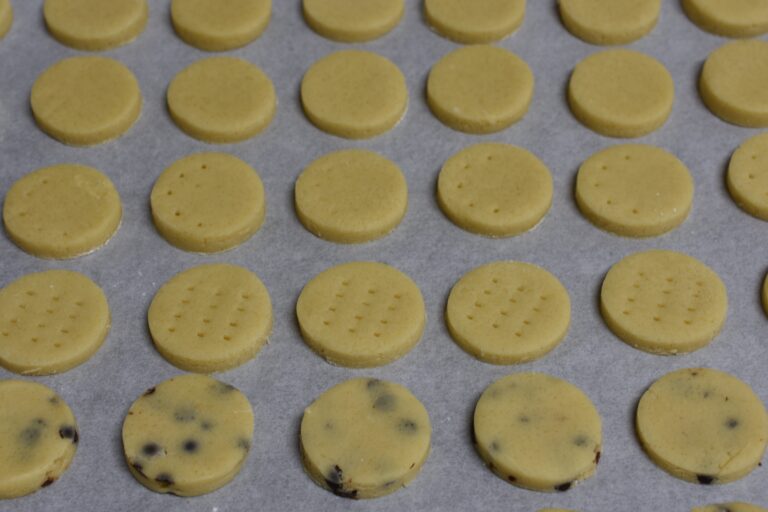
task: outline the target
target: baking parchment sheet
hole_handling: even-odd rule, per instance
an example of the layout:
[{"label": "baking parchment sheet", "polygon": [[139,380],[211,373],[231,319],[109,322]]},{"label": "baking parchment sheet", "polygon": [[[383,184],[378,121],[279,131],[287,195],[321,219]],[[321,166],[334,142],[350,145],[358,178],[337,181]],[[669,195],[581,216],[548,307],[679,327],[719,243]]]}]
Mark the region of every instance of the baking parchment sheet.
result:
[{"label": "baking parchment sheet", "polygon": [[[675,479],[651,463],[637,442],[632,423],[637,400],[652,380],[681,367],[709,366],[733,373],[751,385],[764,402],[768,399],[768,321],[759,304],[759,290],[768,265],[768,225],[741,212],[726,194],[724,174],[731,151],[757,131],[727,125],[707,111],[696,93],[696,80],[705,57],[727,40],[702,32],[684,16],[677,0],[664,0],[660,22],[650,35],[629,46],[654,56],[668,67],[676,84],[676,100],[670,120],[655,133],[637,140],[666,148],[685,162],[694,176],[697,193],[688,222],[665,236],[643,240],[624,239],[599,231],[579,214],[572,195],[576,169],[591,153],[620,141],[599,136],[579,124],[569,112],[564,95],[572,66],[599,49],[572,37],[560,24],[555,0],[529,0],[524,26],[500,44],[527,60],[536,77],[535,97],[526,117],[497,135],[474,136],[452,131],[430,114],[423,95],[430,66],[458,46],[427,29],[418,0],[406,0],[406,16],[392,33],[374,42],[354,46],[331,42],[313,33],[302,20],[300,0],[273,0],[273,16],[266,33],[247,47],[228,53],[258,64],[273,80],[280,100],[275,120],[263,134],[235,145],[209,145],[189,138],[173,124],[164,105],[166,86],[179,70],[209,54],[185,45],[171,30],[168,0],[150,0],[150,22],[135,42],[103,54],[124,62],[137,75],[144,97],[142,117],[124,137],[95,147],[70,148],[46,136],[34,124],[27,99],[36,76],[58,60],[83,53],[62,46],[45,32],[41,0],[12,0],[16,13],[13,29],[0,43],[0,192],[3,196],[14,180],[39,167],[70,161],[93,166],[110,175],[123,200],[124,220],[112,242],[91,255],[68,261],[44,261],[18,250],[3,233],[0,239],[0,286],[31,272],[60,267],[84,272],[104,288],[112,311],[113,327],[103,347],[88,362],[62,375],[34,378],[60,392],[76,414],[82,438],[71,468],[54,485],[24,498],[0,502],[0,511],[198,511],[283,510],[424,511],[485,510],[530,511],[551,505],[588,511],[686,511],[698,503],[740,500],[768,505],[768,467],[758,468],[746,478],[723,486],[699,486]],[[257,420],[253,448],[242,471],[231,484],[211,494],[189,499],[151,493],[132,478],[123,459],[120,432],[127,407],[147,388],[180,372],[155,352],[146,325],[146,310],[157,288],[180,270],[209,262],[228,262],[252,268],[266,284],[273,299],[275,322],[270,342],[253,361],[215,376],[240,388],[252,402]],[[429,410],[433,427],[432,453],[412,485],[382,499],[356,502],[339,498],[317,487],[303,472],[298,450],[298,431],[303,409],[328,387],[356,375],[389,379],[408,386]],[[474,451],[470,436],[471,415],[479,394],[493,380],[518,371],[542,371],[569,380],[589,394],[603,417],[604,452],[596,476],[564,493],[543,494],[520,489],[491,474]],[[330,366],[302,342],[294,315],[295,300],[306,281],[330,266],[353,260],[381,260],[406,272],[422,288],[429,320],[421,342],[404,358],[378,369],[354,370]],[[623,256],[653,247],[683,251],[707,263],[723,278],[729,292],[729,315],[723,331],[710,346],[689,355],[662,358],[630,348],[608,332],[599,315],[598,294],[604,273]],[[518,366],[492,366],[473,359],[452,341],[444,325],[443,311],[449,289],[468,269],[500,258],[533,262],[553,272],[571,292],[573,321],[567,338],[544,359]],[[190,254],[171,247],[152,228],[149,193],[158,175],[179,157],[206,150],[229,151],[255,166],[265,184],[268,204],[266,222],[257,235],[233,251],[215,255]],[[554,177],[553,209],[533,232],[509,239],[491,240],[462,231],[442,216],[434,197],[436,178],[443,161],[459,150],[480,140],[517,144],[539,155]],[[301,227],[292,208],[293,183],[306,164],[329,151],[353,147],[377,150],[400,165],[409,183],[409,210],[402,224],[385,239],[362,245],[338,245],[320,240]],[[303,116],[298,96],[301,76],[312,63],[331,52],[350,47],[364,48],[391,58],[405,74],[410,92],[409,110],[400,124],[388,133],[368,141],[348,141],[320,132]],[[18,377],[0,368],[0,379]]]}]

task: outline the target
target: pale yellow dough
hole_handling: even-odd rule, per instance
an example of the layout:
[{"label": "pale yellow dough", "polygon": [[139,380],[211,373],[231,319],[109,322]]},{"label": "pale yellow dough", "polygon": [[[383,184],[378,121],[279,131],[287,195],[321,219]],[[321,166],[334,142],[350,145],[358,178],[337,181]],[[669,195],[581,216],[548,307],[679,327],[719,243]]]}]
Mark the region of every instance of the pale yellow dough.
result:
[{"label": "pale yellow dough", "polygon": [[616,336],[637,349],[660,355],[670,355],[695,351],[709,344],[722,328],[726,318],[728,307],[728,299],[725,286],[716,273],[700,261],[683,253],[664,250],[652,250],[633,254],[624,258],[610,269],[603,282],[601,293],[601,313],[606,323]]},{"label": "pale yellow dough", "polygon": [[343,50],[331,54],[321,59],[311,66],[303,77],[301,85],[301,99],[304,111],[310,121],[321,130],[336,136],[352,139],[365,139],[379,135],[393,128],[405,114],[408,103],[408,92],[403,74],[391,61],[374,53],[360,50]]},{"label": "pale yellow dough", "polygon": [[535,227],[547,213],[551,206],[553,190],[552,178],[548,169],[537,157],[525,149],[510,145],[497,143],[481,143],[464,149],[446,161],[438,178],[437,197],[440,207],[450,220],[465,230],[492,237],[504,237],[518,235]]},{"label": "pale yellow dough", "polygon": [[171,18],[175,32],[183,40],[193,46],[206,51],[227,51],[244,46],[258,38],[268,25],[271,14],[271,0],[172,0],[171,5]]},{"label": "pale yellow dough", "polygon": [[589,43],[600,45],[617,45],[630,43],[641,38],[649,33],[655,26],[658,20],[661,6],[661,0],[558,0],[560,16],[565,26],[571,34]]},{"label": "pale yellow dough", "polygon": [[51,270],[25,275],[0,289],[0,365],[10,371],[25,375],[47,375],[64,372],[79,365],[89,359],[102,345],[110,328],[110,311],[106,297],[100,287],[82,273],[64,270]]},{"label": "pale yellow dough", "polygon": [[312,349],[331,363],[348,367],[370,367],[381,366],[401,357],[411,350],[420,339],[426,322],[424,301],[420,290],[410,278],[398,270],[386,264],[374,262],[353,262],[333,267],[315,276],[302,290],[296,305],[297,317],[303,338]]},{"label": "pale yellow dough", "polygon": [[664,470],[677,478],[704,485],[726,483],[746,476],[760,463],[768,440],[768,415],[760,399],[746,383],[727,373],[707,368],[693,368],[674,371],[662,377],[652,384],[639,401],[636,417],[636,431],[642,445],[649,457]]},{"label": "pale yellow dough", "polygon": [[309,26],[317,33],[329,39],[342,42],[366,42],[380,37],[391,31],[400,21],[404,12],[404,0],[303,0],[303,10],[304,18]]},{"label": "pale yellow dough", "polygon": [[11,4],[9,0],[0,0],[0,38],[2,38],[7,34],[11,27],[13,22],[13,9]]},{"label": "pale yellow dough", "polygon": [[30,99],[32,112],[39,127],[50,136],[66,144],[81,146],[101,143],[120,136],[130,128],[141,114],[142,98],[138,82],[132,72],[122,64],[114,59],[93,56],[89,57],[74,57],[62,60],[50,67],[39,76],[32,87]]},{"label": "pale yellow dough", "polygon": [[694,194],[694,182],[686,166],[676,157],[663,149],[648,145],[626,144],[609,147],[594,154],[581,165],[578,173],[575,192],[576,201],[583,214],[597,227],[619,235],[633,237],[647,237],[660,235],[674,229],[685,221],[691,208]]},{"label": "pale yellow dough", "polygon": [[424,7],[425,16],[429,25],[442,35],[454,41],[467,44],[488,43],[500,40],[508,36],[522,25],[525,16],[526,0],[424,0]]},{"label": "pale yellow dough", "polygon": [[758,506],[743,502],[731,502],[727,503],[713,504],[700,507],[695,507],[691,509],[691,512],[768,512],[768,509]]},{"label": "pale yellow dough", "polygon": [[449,295],[446,310],[446,322],[453,339],[466,351],[483,361],[496,364],[508,364],[525,362],[541,357],[553,349],[566,335],[570,322],[570,300],[567,291],[556,277],[542,268],[528,263],[509,261],[500,261],[478,267],[464,275],[454,286]]},{"label": "pale yellow dough", "polygon": [[159,232],[169,243],[183,250],[208,253],[228,250],[240,244],[252,236],[261,226],[265,217],[266,203],[263,185],[256,171],[245,162],[234,156],[223,153],[196,153],[176,161],[161,174],[153,188],[150,200],[154,223]]},{"label": "pale yellow dough", "polygon": [[740,208],[759,219],[768,220],[768,132],[751,137],[745,141],[732,155],[728,169],[726,182],[730,195]]},{"label": "pale yellow dough", "polygon": [[301,424],[300,435],[301,454],[305,470],[316,483],[340,497],[355,499],[375,498],[394,492],[410,483],[419,473],[429,454],[431,434],[430,418],[423,404],[406,388],[396,383],[375,379],[357,378],[345,381],[327,390],[305,409]]},{"label": "pale yellow dough", "polygon": [[751,37],[760,35],[768,32],[768,0],[682,0],[682,6],[689,18],[701,28],[712,33],[728,37]]},{"label": "pale yellow dough", "polygon": [[148,18],[148,7],[147,0],[45,0],[43,12],[47,28],[53,37],[63,44],[81,50],[98,51],[113,48],[130,42],[143,32]]},{"label": "pale yellow dough", "polygon": [[467,133],[482,134],[501,131],[521,119],[526,113],[533,98],[534,86],[534,77],[527,63],[510,51],[499,47],[484,45],[476,45],[457,49],[441,58],[430,71],[427,82],[427,98],[430,109],[439,120],[453,129]]},{"label": "pale yellow dough", "polygon": [[638,137],[652,132],[664,124],[672,111],[675,90],[673,80],[666,68],[654,58],[633,50],[617,49],[602,51],[589,56],[576,66],[571,76],[568,88],[568,99],[571,110],[576,118],[590,129],[605,136],[625,138]]}]

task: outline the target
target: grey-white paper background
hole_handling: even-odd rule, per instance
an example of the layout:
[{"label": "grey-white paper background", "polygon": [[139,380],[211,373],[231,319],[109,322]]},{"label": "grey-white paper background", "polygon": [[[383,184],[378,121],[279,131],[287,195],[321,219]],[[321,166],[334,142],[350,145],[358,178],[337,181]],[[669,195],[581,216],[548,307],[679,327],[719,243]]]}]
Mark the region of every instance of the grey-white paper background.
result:
[{"label": "grey-white paper background", "polygon": [[[554,0],[529,0],[525,25],[501,44],[527,60],[536,77],[535,96],[527,117],[502,133],[479,137],[452,131],[432,117],[424,100],[425,79],[432,64],[457,46],[427,29],[418,0],[406,0],[407,12],[397,28],[381,40],[356,46],[385,55],[401,68],[409,84],[410,106],[402,122],[387,134],[368,141],[348,141],[322,133],[304,118],[297,98],[301,76],[311,63],[333,51],[350,47],[320,38],[303,23],[299,0],[273,0],[273,18],[264,35],[245,48],[229,53],[258,64],[273,80],[280,100],[276,118],[264,133],[241,144],[214,146],[191,139],[174,126],[163,103],[166,86],[177,72],[207,54],[184,44],[172,31],[167,0],[151,0],[149,26],[135,42],[104,54],[119,59],[136,73],[145,99],[141,118],[125,137],[91,148],[70,148],[46,136],[35,126],[28,107],[29,90],[37,75],[58,60],[83,53],[62,46],[47,34],[42,18],[42,0],[12,0],[17,14],[12,30],[0,43],[0,194],[26,172],[55,163],[76,162],[99,168],[112,178],[123,200],[124,220],[112,242],[92,255],[68,261],[45,261],[19,251],[4,234],[0,238],[0,286],[31,272],[60,267],[83,272],[105,288],[114,320],[106,344],[85,364],[61,375],[33,379],[54,388],[67,400],[78,420],[82,440],[71,467],[56,484],[25,498],[0,502],[0,511],[192,510],[197,511],[273,510],[436,511],[488,509],[530,511],[549,505],[591,511],[684,511],[704,502],[742,500],[768,505],[767,466],[743,479],[723,486],[697,486],[669,476],[650,462],[635,439],[632,420],[637,399],[653,380],[679,367],[710,366],[733,373],[750,384],[764,401],[768,399],[768,321],[760,308],[759,289],[768,265],[768,225],[741,212],[728,197],[722,180],[730,153],[755,131],[727,125],[706,111],[695,90],[702,60],[726,40],[700,31],[683,14],[677,0],[664,0],[660,21],[652,34],[629,46],[658,58],[671,71],[677,88],[674,110],[665,126],[639,141],[661,146],[679,156],[690,168],[696,183],[695,205],[686,224],[666,236],[644,240],[623,239],[597,230],[579,214],[571,193],[579,164],[595,151],[617,142],[584,129],[570,114],[563,96],[571,69],[584,57],[600,49],[572,37],[560,24]],[[270,342],[253,361],[216,376],[242,389],[254,406],[256,421],[253,449],[241,473],[231,484],[209,495],[188,499],[153,493],[134,481],[124,463],[120,438],[122,420],[131,402],[149,387],[180,372],[155,352],[146,327],[146,309],[159,286],[180,270],[208,262],[230,262],[252,268],[270,289],[276,319]],[[433,426],[432,453],[412,485],[380,500],[354,502],[317,488],[303,472],[297,446],[302,409],[324,390],[345,379],[364,375],[393,380],[408,386],[429,410]],[[518,371],[543,371],[569,380],[589,394],[603,417],[604,452],[596,476],[565,493],[543,494],[515,488],[493,475],[482,463],[470,443],[470,417],[479,394],[493,380]],[[333,265],[353,260],[377,260],[392,264],[412,277],[424,293],[429,321],[421,341],[406,357],[379,369],[357,370],[333,367],[309,350],[300,338],[293,310],[301,287],[317,273]],[[634,350],[614,337],[601,322],[597,305],[599,287],[606,270],[624,255],[651,248],[676,249],[695,256],[715,269],[727,285],[731,308],[722,334],[708,347],[686,356],[660,357]],[[573,323],[563,343],[542,360],[519,366],[492,366],[473,359],[452,342],[443,323],[443,307],[452,284],[470,268],[496,259],[517,259],[542,265],[558,276],[572,295]],[[257,235],[233,251],[210,256],[185,253],[167,244],[152,227],[148,199],[153,182],[167,165],[191,152],[227,150],[254,165],[265,184],[268,204],[266,222]],[[492,240],[470,234],[452,225],[440,212],[434,198],[435,181],[442,163],[456,151],[479,141],[502,141],[530,149],[548,165],[554,178],[554,206],[537,230],[512,239]],[[381,152],[401,166],[410,187],[409,211],[398,229],[382,240],[355,246],[336,245],[311,236],[297,221],[292,205],[293,181],[309,162],[327,152],[350,147],[367,148]],[[1,368],[0,378],[17,378]]]}]

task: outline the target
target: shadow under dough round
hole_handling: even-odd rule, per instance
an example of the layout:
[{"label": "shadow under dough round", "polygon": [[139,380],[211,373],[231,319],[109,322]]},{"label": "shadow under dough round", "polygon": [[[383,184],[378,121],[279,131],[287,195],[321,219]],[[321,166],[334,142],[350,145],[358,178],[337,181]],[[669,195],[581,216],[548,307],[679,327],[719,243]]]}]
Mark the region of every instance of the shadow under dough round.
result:
[{"label": "shadow under dough round", "polygon": [[427,23],[441,35],[456,42],[467,44],[489,43],[500,40],[508,36],[521,26],[524,20],[526,7],[526,0],[424,0],[424,11]]},{"label": "shadow under dough round", "polygon": [[689,18],[697,25],[704,30],[719,35],[729,37],[751,37],[760,35],[768,32],[768,0],[729,0],[725,2],[721,0],[681,0],[682,7]]},{"label": "shadow under dough round", "polygon": [[727,172],[727,187],[732,198],[741,209],[757,218],[768,221],[768,133],[762,133],[746,140],[732,155]]},{"label": "shadow under dough round", "polygon": [[9,32],[13,22],[13,9],[11,4],[9,0],[0,0],[0,40]]},{"label": "shadow under dough round", "polygon": [[303,12],[304,18],[309,26],[320,35],[332,40],[342,42],[364,42],[376,39],[390,32],[400,21],[404,12],[404,0],[303,0]]},{"label": "shadow under dough round", "polygon": [[658,20],[661,6],[661,0],[558,0],[559,11],[562,22],[570,33],[582,40],[589,43],[599,45],[617,45],[630,43],[643,37],[653,30]]},{"label": "shadow under dough round", "polygon": [[269,24],[271,13],[271,0],[195,0],[172,0],[171,5],[171,18],[175,32],[186,43],[205,51],[224,51],[243,47],[258,38]]},{"label": "shadow under dough round", "polygon": [[133,40],[142,33],[147,23],[149,10],[147,0],[45,0],[43,11],[46,26],[51,35],[62,44],[79,50],[94,51],[102,51],[123,45]]}]

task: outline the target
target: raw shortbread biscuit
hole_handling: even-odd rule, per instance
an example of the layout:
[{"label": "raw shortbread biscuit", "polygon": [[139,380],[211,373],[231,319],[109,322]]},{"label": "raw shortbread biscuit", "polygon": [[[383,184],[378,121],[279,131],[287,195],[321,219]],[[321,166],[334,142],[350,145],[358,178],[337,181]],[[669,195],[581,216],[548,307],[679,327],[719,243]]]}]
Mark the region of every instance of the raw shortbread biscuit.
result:
[{"label": "raw shortbread biscuit", "polygon": [[427,411],[418,399],[406,388],[398,384],[376,379],[356,378],[341,383],[327,390],[305,409],[301,424],[300,437],[301,454],[305,470],[317,484],[342,497],[356,499],[373,498],[389,494],[405,486],[416,477],[429,454],[431,433],[431,425]]},{"label": "raw shortbread biscuit", "polygon": [[266,342],[272,327],[272,308],[268,291],[256,275],[242,267],[226,264],[210,264],[195,267],[179,273],[161,287],[153,299],[148,312],[148,324],[155,345],[160,353],[174,365],[184,370],[205,373],[233,368],[254,357]]},{"label": "raw shortbread biscuit", "polygon": [[509,261],[500,261],[481,266],[465,274],[454,286],[448,298],[446,310],[446,322],[453,339],[465,350],[479,359],[493,364],[507,364],[529,361],[540,357],[553,349],[566,335],[570,322],[570,300],[567,291],[556,277],[540,267],[528,263]]},{"label": "raw shortbread biscuit", "polygon": [[551,206],[553,190],[552,180],[549,170],[537,157],[525,149],[510,145],[497,143],[481,143],[464,149],[447,160],[438,177],[437,198],[442,211],[459,227],[472,232],[493,237],[515,236],[529,230],[540,222]]},{"label": "raw shortbread biscuit", "polygon": [[705,485],[730,482],[745,476],[759,464],[765,450],[768,437],[768,415],[763,404],[748,385],[732,375],[708,368],[695,368],[673,371],[654,382],[641,398],[637,407],[636,430],[642,446],[653,461],[663,469],[675,477]]},{"label": "raw shortbread biscuit", "polygon": [[648,145],[626,144],[613,146],[595,153],[581,165],[578,173],[575,192],[576,201],[583,214],[596,226],[619,235],[634,237],[646,237],[659,235],[668,232],[684,222],[691,208],[694,192],[693,180],[686,166],[676,157],[663,149]]},{"label": "raw shortbread biscuit", "polygon": [[380,37],[391,31],[400,21],[404,12],[404,0],[303,0],[303,10],[304,18],[309,26],[320,35],[333,40],[343,42],[363,42],[372,40]]},{"label": "raw shortbread biscuit", "polygon": [[743,502],[731,502],[727,503],[713,504],[700,507],[695,507],[691,509],[691,512],[768,512],[768,509],[747,503]]},{"label": "raw shortbread biscuit", "polygon": [[69,466],[75,454],[79,438],[75,417],[65,402],[51,389],[35,382],[11,380],[0,380],[0,499],[14,498],[26,495],[53,484]]},{"label": "raw shortbread biscuit", "polygon": [[30,99],[32,112],[39,127],[50,136],[64,143],[78,146],[98,144],[120,136],[130,128],[139,116],[142,105],[142,97],[138,82],[132,72],[122,64],[114,59],[93,56],[89,57],[74,57],[62,60],[50,67],[39,76],[32,87]]},{"label": "raw shortbread biscuit", "polygon": [[526,113],[533,97],[534,77],[527,63],[511,52],[503,48],[485,45],[476,45],[457,49],[440,59],[430,71],[427,83],[427,98],[430,109],[439,120],[453,129],[467,133],[482,134],[500,131],[521,119]]},{"label": "raw shortbread biscuit", "polygon": [[587,127],[602,135],[622,138],[637,137],[650,133],[663,125],[671,113],[674,100],[674,83],[667,69],[654,58],[633,50],[616,49],[604,51],[588,56],[575,67],[570,79],[568,89],[568,101],[574,116]]},{"label": "raw shortbread biscuit", "polygon": [[768,220],[768,133],[763,133],[752,137],[744,142],[732,155],[728,169],[726,182],[730,194],[739,207],[748,213],[763,220]]},{"label": "raw shortbread biscuit", "polygon": [[728,37],[752,37],[768,32],[768,0],[682,0],[682,6],[689,18],[701,28],[712,33]]},{"label": "raw shortbread biscuit", "polygon": [[542,373],[520,373],[501,378],[486,388],[477,403],[474,414],[474,440],[477,451],[493,471],[504,480],[521,487],[541,491],[566,491],[595,472],[601,454],[601,419],[593,404],[581,390],[566,381]]},{"label": "raw shortbread biscuit", "polygon": [[161,174],[153,188],[150,200],[154,223],[161,235],[170,243],[183,250],[208,253],[222,251],[233,248],[251,237],[261,226],[265,217],[266,203],[263,185],[256,171],[240,158],[224,153],[196,153],[176,161]]},{"label": "raw shortbread biscuit", "polygon": [[560,16],[566,28],[575,36],[589,43],[601,45],[613,45],[626,44],[641,38],[650,32],[655,26],[658,20],[661,6],[661,0],[558,0]]},{"label": "raw shortbread biscuit", "polygon": [[173,0],[171,4],[171,18],[175,32],[185,42],[200,49],[208,51],[223,51],[242,47],[256,39],[265,29],[269,23],[271,12],[271,0]]},{"label": "raw shortbread biscuit", "polygon": [[98,285],[80,273],[66,270],[50,270],[23,276],[0,290],[0,366],[16,373],[27,375],[48,375],[66,371],[86,361],[100,348],[110,328],[110,312],[106,297]]},{"label": "raw shortbread biscuit", "polygon": [[144,30],[148,17],[148,9],[147,0],[45,0],[43,12],[47,28],[53,37],[63,44],[81,50],[99,51],[113,48],[132,41]]},{"label": "raw shortbread biscuit", "polygon": [[304,111],[310,121],[321,130],[336,136],[352,139],[370,138],[383,133],[394,127],[404,115],[408,104],[408,92],[403,74],[391,61],[374,53],[358,50],[345,50],[333,53],[321,59],[311,66],[303,77],[301,85],[301,99]]},{"label": "raw shortbread biscuit", "polygon": [[637,349],[656,354],[669,355],[694,351],[707,345],[718,334],[726,319],[728,304],[726,288],[716,273],[700,261],[682,253],[663,250],[651,250],[633,254],[624,258],[610,269],[604,280],[601,291],[601,313],[607,325],[616,336]]},{"label": "raw shortbread biscuit", "polygon": [[13,20],[13,9],[11,4],[9,0],[0,0],[0,38],[4,37],[11,27]]},{"label": "raw shortbread biscuit", "polygon": [[295,205],[299,219],[308,230],[319,237],[341,243],[356,243],[370,241],[386,235],[399,224],[406,212],[408,200],[407,184],[401,171],[395,163],[372,151],[356,149],[330,153],[312,162],[297,179],[295,187]]},{"label": "raw shortbread biscuit", "polygon": [[426,321],[424,302],[420,290],[410,278],[398,270],[386,264],[374,262],[353,262],[333,267],[315,276],[303,289],[297,302],[296,311],[302,335],[305,341],[312,349],[331,363],[348,367],[370,367],[381,366],[399,358],[411,350],[420,339]]},{"label": "raw shortbread biscuit", "polygon": [[153,491],[184,496],[195,496],[214,491],[229,483],[238,473],[247,457],[253,437],[254,417],[251,406],[245,395],[232,386],[206,376],[186,374],[169,379],[148,390],[132,404],[123,423],[122,438],[125,457],[131,472],[140,483]]},{"label": "raw shortbread biscuit", "polygon": [[442,35],[456,42],[469,44],[478,43],[488,43],[505,38],[517,29],[523,22],[525,16],[526,0],[425,0],[424,5],[425,16],[429,25]]}]

